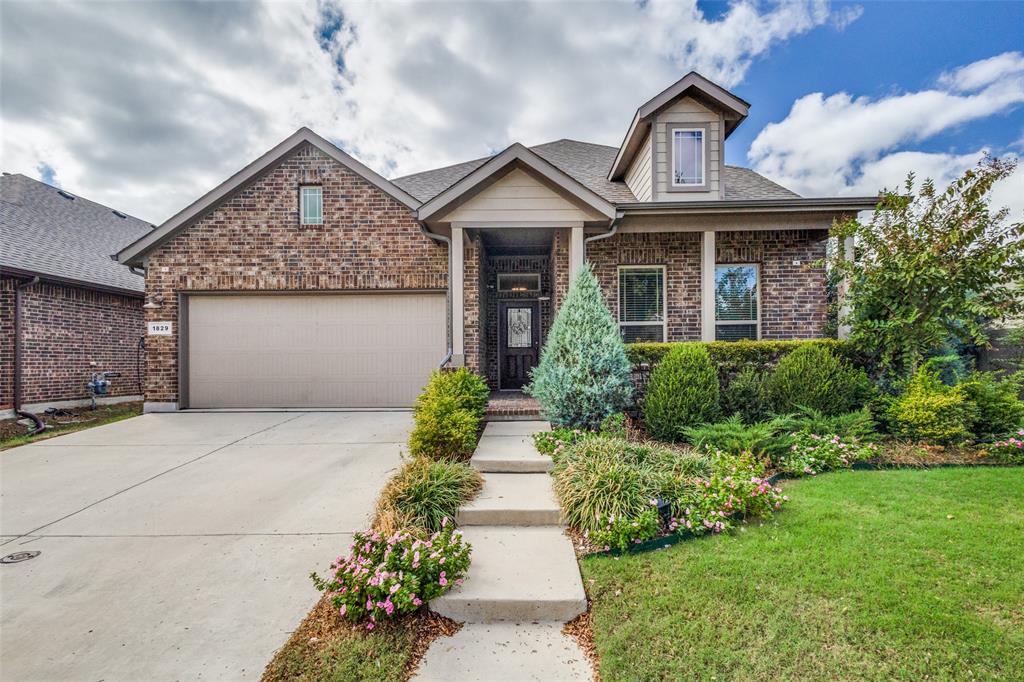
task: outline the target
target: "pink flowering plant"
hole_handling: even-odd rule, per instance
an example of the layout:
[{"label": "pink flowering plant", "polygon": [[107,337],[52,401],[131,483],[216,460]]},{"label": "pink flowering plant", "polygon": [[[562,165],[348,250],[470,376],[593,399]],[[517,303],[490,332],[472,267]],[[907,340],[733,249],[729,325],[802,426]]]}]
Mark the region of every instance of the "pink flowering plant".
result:
[{"label": "pink flowering plant", "polygon": [[606,552],[612,548],[623,551],[659,536],[662,532],[662,524],[656,508],[656,501],[652,500],[652,506],[639,514],[634,516],[621,515],[603,518],[598,530],[585,533],[586,537]]},{"label": "pink flowering plant", "polygon": [[533,437],[536,449],[542,454],[550,456],[555,460],[567,448],[582,440],[598,436],[596,432],[562,427],[547,431],[536,432]]},{"label": "pink flowering plant", "polygon": [[441,595],[453,586],[461,583],[470,563],[471,546],[463,540],[461,532],[445,519],[440,530],[425,538],[406,532],[398,532],[386,537],[377,532],[356,533],[348,557],[339,557],[332,565],[333,577],[324,579],[313,573],[311,577],[317,589],[331,595],[333,603],[341,615],[354,622],[367,621],[367,630],[373,630],[376,622],[416,611],[420,606]]},{"label": "pink flowering plant", "polygon": [[1024,464],[1024,429],[1020,429],[1015,434],[1003,439],[997,441],[991,444],[986,448],[990,458],[996,461],[1007,464]]},{"label": "pink flowering plant", "polygon": [[826,471],[853,467],[853,462],[870,459],[878,454],[878,448],[874,443],[864,444],[855,439],[843,439],[837,435],[822,436],[814,433],[795,433],[789,449],[780,455],[776,456],[774,464],[779,471],[793,476],[814,475]]},{"label": "pink flowering plant", "polygon": [[772,485],[764,476],[764,465],[747,452],[737,457],[717,452],[713,470],[710,476],[698,480],[696,489],[682,500],[669,526],[670,530],[697,535],[719,533],[730,529],[740,520],[756,517],[764,518],[769,517],[789,500],[780,488]]}]

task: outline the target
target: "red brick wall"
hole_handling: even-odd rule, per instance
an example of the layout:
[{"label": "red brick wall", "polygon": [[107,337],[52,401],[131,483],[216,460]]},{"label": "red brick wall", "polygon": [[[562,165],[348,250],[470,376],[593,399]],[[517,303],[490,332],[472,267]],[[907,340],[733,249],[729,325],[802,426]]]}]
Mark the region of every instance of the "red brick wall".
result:
[{"label": "red brick wall", "polygon": [[[496,390],[499,384],[498,331],[498,301],[503,300],[549,298],[539,301],[540,323],[540,339],[543,346],[552,318],[550,257],[542,256],[489,256],[486,260],[486,270],[482,285],[486,296],[484,321],[484,349],[485,355],[484,372],[490,386]],[[539,273],[541,282],[539,294],[535,292],[519,293],[511,292],[497,293],[497,277],[498,273]]]},{"label": "red brick wall", "polygon": [[[112,380],[109,396],[133,395],[140,393],[136,368],[138,339],[144,334],[142,299],[52,283],[42,282],[22,290],[23,352],[22,356],[23,404],[80,399],[88,397],[85,385],[93,371],[116,371],[123,375]],[[0,363],[2,367],[0,407],[7,410],[13,406],[14,336],[13,322],[15,278],[3,278],[0,290],[3,312],[0,330]]]},{"label": "red brick wall", "polygon": [[480,237],[464,241],[463,289],[464,293],[464,351],[466,367],[479,374],[484,374],[484,355],[482,347],[483,339],[480,328],[480,322],[483,317],[483,299],[481,295],[481,280],[485,255]]},{"label": "red brick wall", "polygon": [[[716,232],[716,259],[718,263],[758,263],[761,270],[761,318],[763,339],[817,338],[823,335],[827,314],[827,304],[824,267],[812,265],[824,257],[828,230]],[[627,233],[588,244],[587,254],[613,314],[617,316],[618,265],[666,265],[668,341],[688,341],[701,339],[701,284],[700,280],[701,236],[699,232]]]},{"label": "red brick wall", "polygon": [[569,286],[569,256],[568,252],[570,233],[568,228],[556,228],[554,232],[550,259],[551,263],[552,283],[552,303],[553,309],[556,313],[567,293]]},{"label": "red brick wall", "polygon": [[[304,145],[235,193],[219,206],[150,254],[147,273],[147,295],[164,299],[160,308],[147,311],[147,321],[168,320],[178,323],[177,293],[192,291],[230,291],[445,290],[447,286],[447,248],[422,234],[411,210],[310,145]],[[147,401],[177,402],[177,335],[149,337],[150,349],[146,396]],[[323,185],[324,225],[300,225],[298,215],[298,186],[305,183]]]}]

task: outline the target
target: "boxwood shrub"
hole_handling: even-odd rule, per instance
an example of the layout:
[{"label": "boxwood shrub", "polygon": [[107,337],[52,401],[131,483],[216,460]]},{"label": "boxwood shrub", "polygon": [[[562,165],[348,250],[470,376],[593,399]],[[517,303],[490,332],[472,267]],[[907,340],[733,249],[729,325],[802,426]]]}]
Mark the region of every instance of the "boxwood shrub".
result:
[{"label": "boxwood shrub", "polygon": [[635,367],[643,363],[649,364],[652,368],[657,365],[666,354],[675,347],[683,345],[704,347],[713,363],[719,367],[724,377],[730,377],[749,365],[763,369],[773,366],[782,358],[798,348],[810,345],[827,348],[837,355],[851,361],[855,361],[852,350],[846,342],[833,339],[814,339],[809,340],[774,341],[694,342],[651,342],[633,343],[626,346],[628,357]]},{"label": "boxwood shrub", "polygon": [[409,438],[410,454],[437,459],[464,460],[471,457],[476,444],[481,422],[485,412],[489,393],[485,381],[465,368],[447,372],[435,372],[416,401],[414,416],[415,427]]},{"label": "boxwood shrub", "polygon": [[785,414],[793,412],[802,407],[812,408],[826,415],[844,414],[860,408],[872,395],[873,387],[865,372],[838,357],[826,347],[818,345],[804,345],[782,358],[765,381],[765,391],[774,414]]},{"label": "boxwood shrub", "polygon": [[706,349],[698,345],[680,344],[671,350],[653,371],[647,387],[642,407],[644,421],[651,435],[661,440],[674,441],[680,439],[685,428],[716,420],[720,414],[718,373]]}]

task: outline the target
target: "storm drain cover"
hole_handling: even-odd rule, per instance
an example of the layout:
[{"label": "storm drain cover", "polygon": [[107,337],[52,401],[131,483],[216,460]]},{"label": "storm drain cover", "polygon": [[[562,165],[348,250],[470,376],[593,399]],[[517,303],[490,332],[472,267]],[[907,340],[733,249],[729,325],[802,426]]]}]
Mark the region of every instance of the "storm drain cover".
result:
[{"label": "storm drain cover", "polygon": [[24,551],[10,554],[0,558],[0,564],[11,564],[26,561],[34,558],[40,555],[40,551]]}]

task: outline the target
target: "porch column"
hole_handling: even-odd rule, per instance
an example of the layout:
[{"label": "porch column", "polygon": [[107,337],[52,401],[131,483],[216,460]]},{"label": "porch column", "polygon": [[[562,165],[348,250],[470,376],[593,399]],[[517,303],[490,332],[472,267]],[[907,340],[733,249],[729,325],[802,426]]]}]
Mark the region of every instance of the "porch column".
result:
[{"label": "porch column", "polygon": [[[850,283],[848,278],[844,277],[838,286],[838,293],[840,304],[839,317],[841,321],[847,318],[851,310],[848,300],[848,294]],[[854,238],[851,236],[845,238],[840,246],[843,250],[843,259],[851,262],[854,258]],[[838,328],[838,339],[848,339],[852,331],[851,326],[847,323],[841,323]]]},{"label": "porch column", "polygon": [[571,227],[571,232],[569,246],[569,280],[570,286],[583,265],[585,256],[584,251],[584,229],[581,223],[580,225]]},{"label": "porch column", "polygon": [[701,339],[706,342],[715,340],[715,268],[716,260],[715,231],[703,231],[702,236],[701,279]]},{"label": "porch column", "polygon": [[453,226],[451,232],[451,265],[450,280],[452,315],[452,365],[458,367],[464,366],[465,362],[464,337],[464,237],[463,228]]}]

